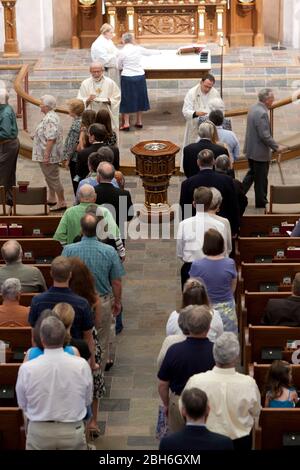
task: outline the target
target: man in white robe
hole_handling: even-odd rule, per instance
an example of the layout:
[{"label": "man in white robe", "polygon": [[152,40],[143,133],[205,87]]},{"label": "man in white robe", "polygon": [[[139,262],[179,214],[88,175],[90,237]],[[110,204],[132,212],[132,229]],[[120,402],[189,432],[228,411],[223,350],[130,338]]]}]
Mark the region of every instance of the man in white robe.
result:
[{"label": "man in white robe", "polygon": [[113,27],[109,23],[104,23],[100,29],[100,34],[96,40],[92,43],[91,50],[91,54],[92,62],[98,62],[102,63],[105,69],[105,75],[114,80],[119,87],[120,79],[120,74],[119,70],[117,66],[117,59],[119,51],[115,45],[112,40],[114,33]]},{"label": "man in white robe", "polygon": [[[214,76],[207,73],[197,85],[189,90],[185,97],[182,112],[186,121],[186,127],[182,149],[188,145],[197,142],[199,137],[198,132],[199,123],[198,118],[207,114],[210,112],[209,104],[212,99],[220,98],[219,92],[214,88],[215,80]],[[182,164],[182,158],[181,161],[181,171],[183,171]]]},{"label": "man in white robe", "polygon": [[96,111],[104,107],[109,111],[112,121],[112,127],[115,132],[118,133],[119,125],[119,108],[121,96],[119,88],[113,80],[103,75],[104,67],[101,63],[91,63],[90,69],[91,77],[83,81],[78,92],[77,98],[83,100],[87,109],[92,109]]}]

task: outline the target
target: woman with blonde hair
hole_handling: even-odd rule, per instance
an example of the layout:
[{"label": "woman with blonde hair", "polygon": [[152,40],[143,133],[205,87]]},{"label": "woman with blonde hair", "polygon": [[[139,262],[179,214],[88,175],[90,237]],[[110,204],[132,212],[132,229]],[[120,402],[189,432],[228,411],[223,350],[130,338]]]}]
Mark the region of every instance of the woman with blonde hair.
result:
[{"label": "woman with blonde hair", "polygon": [[114,36],[114,27],[107,23],[104,23],[100,29],[100,34],[96,40],[92,43],[91,50],[91,57],[93,62],[100,62],[104,67],[106,77],[107,76],[113,80],[119,85],[119,72],[117,68],[117,59],[119,51],[115,45],[112,40]]}]

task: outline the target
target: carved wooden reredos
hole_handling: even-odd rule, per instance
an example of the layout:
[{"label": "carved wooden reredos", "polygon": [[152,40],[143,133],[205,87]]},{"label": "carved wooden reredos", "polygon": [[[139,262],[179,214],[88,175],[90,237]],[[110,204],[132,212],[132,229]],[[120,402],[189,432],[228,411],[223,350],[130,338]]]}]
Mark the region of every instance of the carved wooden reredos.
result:
[{"label": "carved wooden reredos", "polygon": [[236,46],[243,45],[248,46],[263,45],[264,39],[262,28],[262,0],[254,0],[246,3],[241,0],[111,0],[105,1],[105,15],[102,15],[102,0],[72,0],[72,16],[73,32],[72,43],[73,47],[86,47],[98,36],[100,25],[105,21],[109,22],[114,28],[116,33],[116,41],[118,41],[124,32],[129,31],[133,33],[137,42],[144,43],[163,41],[188,42],[192,41],[203,42],[217,41],[220,35],[227,37],[230,45]]}]

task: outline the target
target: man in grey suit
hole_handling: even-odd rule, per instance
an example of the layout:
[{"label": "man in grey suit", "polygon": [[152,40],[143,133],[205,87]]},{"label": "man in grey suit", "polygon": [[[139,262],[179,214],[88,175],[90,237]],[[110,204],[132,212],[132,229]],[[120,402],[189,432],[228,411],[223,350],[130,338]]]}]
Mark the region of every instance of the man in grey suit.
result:
[{"label": "man in grey suit", "polygon": [[243,189],[246,194],[254,181],[255,199],[255,208],[264,208],[267,202],[268,178],[269,165],[271,158],[271,150],[276,151],[283,151],[286,147],[276,143],[271,134],[270,121],[269,122],[268,110],[271,108],[274,101],[274,96],[273,91],[269,88],[261,90],[258,95],[258,103],[254,104],[249,110],[248,115],[244,151],[249,163],[249,169],[243,180]]}]

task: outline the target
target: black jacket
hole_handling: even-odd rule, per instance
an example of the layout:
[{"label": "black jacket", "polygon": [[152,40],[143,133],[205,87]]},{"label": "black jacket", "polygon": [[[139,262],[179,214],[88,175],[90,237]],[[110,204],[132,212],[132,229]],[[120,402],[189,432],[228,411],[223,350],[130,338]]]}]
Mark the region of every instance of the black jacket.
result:
[{"label": "black jacket", "polygon": [[111,211],[121,232],[121,238],[124,239],[124,223],[132,219],[133,215],[132,199],[129,191],[121,189],[115,187],[109,183],[100,183],[94,188],[97,196],[96,203],[103,205],[109,209],[111,205]]},{"label": "black jacket", "polygon": [[228,437],[210,431],[204,426],[192,426],[188,425],[182,430],[161,439],[159,450],[162,451],[199,451],[208,450],[212,451],[217,450],[234,450],[232,440]]},{"label": "black jacket", "polygon": [[277,326],[281,326],[300,327],[300,296],[291,296],[286,298],[280,299],[270,299],[267,304],[262,320],[263,325]]},{"label": "black jacket", "polygon": [[228,155],[227,149],[223,146],[212,143],[209,139],[201,139],[199,142],[190,144],[184,148],[183,153],[183,166],[184,172],[187,178],[197,174],[199,170],[197,163],[197,157],[200,151],[205,149],[212,150],[214,154],[215,158],[223,154]]},{"label": "black jacket", "polygon": [[[104,146],[108,146],[107,144],[102,142],[103,143],[94,143],[89,146],[78,152],[76,168],[76,172],[79,176],[81,180],[87,177],[89,172],[88,163],[88,158],[91,153],[96,152],[100,148]],[[113,163],[115,170],[119,170],[119,148],[116,146],[112,146],[110,147],[114,154],[114,159]]]},{"label": "black jacket", "polygon": [[214,187],[221,192],[223,199],[219,214],[219,215],[228,219],[230,223],[233,236],[238,233],[239,225],[239,210],[236,191],[231,177],[218,173],[211,169],[204,169],[196,173],[198,174],[183,181],[181,186],[180,203],[182,211],[182,217],[185,218],[195,215],[195,210],[192,206],[194,189],[201,186],[210,187]]}]

